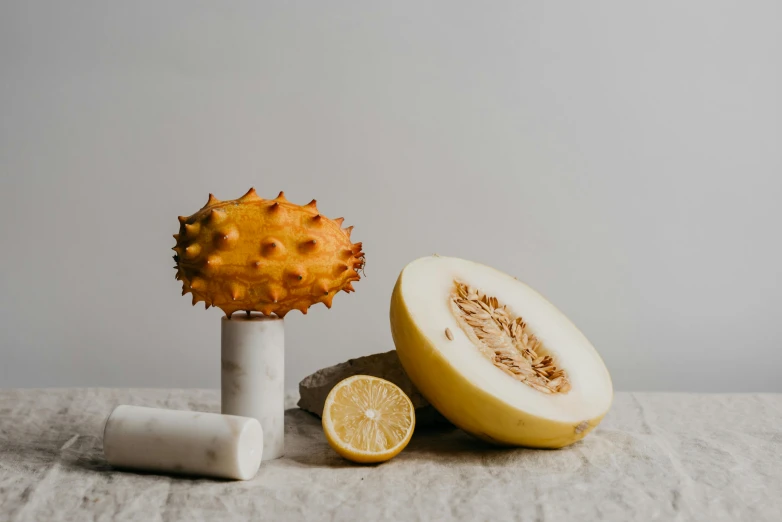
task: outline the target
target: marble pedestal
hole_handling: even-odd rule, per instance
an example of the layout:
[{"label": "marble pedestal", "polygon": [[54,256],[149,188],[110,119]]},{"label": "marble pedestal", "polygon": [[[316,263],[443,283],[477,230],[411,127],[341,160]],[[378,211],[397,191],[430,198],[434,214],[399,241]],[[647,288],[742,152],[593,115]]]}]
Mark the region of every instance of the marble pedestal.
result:
[{"label": "marble pedestal", "polygon": [[257,418],[262,427],[264,435],[263,460],[272,460],[283,456],[284,450],[284,323],[282,319],[254,314],[235,313],[231,319],[222,317],[221,340],[221,405],[223,414]]}]

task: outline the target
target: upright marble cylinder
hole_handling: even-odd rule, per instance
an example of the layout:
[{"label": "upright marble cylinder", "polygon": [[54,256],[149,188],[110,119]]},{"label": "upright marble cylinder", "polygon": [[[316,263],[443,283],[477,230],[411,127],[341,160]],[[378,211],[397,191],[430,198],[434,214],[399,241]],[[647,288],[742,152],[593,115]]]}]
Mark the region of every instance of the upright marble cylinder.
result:
[{"label": "upright marble cylinder", "polygon": [[223,317],[221,332],[221,397],[222,413],[255,418],[260,422],[264,432],[263,451],[263,460],[272,460],[283,456],[284,450],[284,323],[282,319],[255,314],[235,313],[231,319]]}]

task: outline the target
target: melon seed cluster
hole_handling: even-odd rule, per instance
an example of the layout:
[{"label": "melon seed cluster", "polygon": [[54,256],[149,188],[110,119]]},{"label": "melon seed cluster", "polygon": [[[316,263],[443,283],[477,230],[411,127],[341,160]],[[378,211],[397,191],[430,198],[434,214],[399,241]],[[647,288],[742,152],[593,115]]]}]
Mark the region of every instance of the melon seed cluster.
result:
[{"label": "melon seed cluster", "polygon": [[[572,387],[564,369],[557,368],[552,357],[541,353],[543,349],[542,343],[530,332],[528,327],[521,317],[515,317],[505,305],[501,306],[497,298],[488,296],[465,284],[455,281],[455,291],[452,297],[453,311],[460,325],[470,339],[496,367],[512,377],[543,393],[567,393]],[[452,333],[446,330],[446,336],[452,340]]]},{"label": "melon seed cluster", "polygon": [[192,293],[192,304],[203,301],[206,309],[212,306],[221,308],[229,318],[235,311],[258,311],[266,315],[276,314],[280,318],[295,308],[305,314],[311,305],[322,301],[330,309],[334,295],[340,291],[353,292],[352,282],[360,279],[359,273],[365,264],[361,243],[352,243],[350,239],[352,227],[342,229],[343,218],[332,220],[320,214],[314,200],[302,207],[288,202],[282,192],[273,200],[262,199],[251,189],[238,200],[221,201],[210,194],[207,204],[192,216],[179,216],[180,227],[175,248],[176,278],[183,283],[182,294]]}]

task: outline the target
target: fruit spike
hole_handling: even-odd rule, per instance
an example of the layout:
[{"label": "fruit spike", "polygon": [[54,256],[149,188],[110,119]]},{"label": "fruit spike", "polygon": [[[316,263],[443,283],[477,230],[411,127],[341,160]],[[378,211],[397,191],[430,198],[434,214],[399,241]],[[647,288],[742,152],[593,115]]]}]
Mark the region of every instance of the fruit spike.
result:
[{"label": "fruit spike", "polygon": [[186,223],[184,226],[184,232],[186,237],[191,239],[197,236],[200,229],[200,223],[188,224]]},{"label": "fruit spike", "polygon": [[224,210],[220,210],[212,208],[207,215],[208,223],[213,225],[224,221],[226,217]]},{"label": "fruit spike", "polygon": [[222,202],[221,201],[217,199],[214,195],[210,193],[207,202],[203,208],[207,208],[218,204]]},{"label": "fruit spike", "polygon": [[246,193],[237,201],[243,202],[256,201],[260,201],[261,199],[257,194],[254,188],[250,188],[247,193]]},{"label": "fruit spike", "polygon": [[205,206],[193,215],[179,217],[179,232],[176,236],[176,278],[183,283],[183,293],[192,293],[193,303],[202,302],[207,309],[211,306],[220,307],[229,318],[236,311],[257,311],[267,315],[275,314],[281,318],[294,309],[306,314],[311,305],[321,302],[331,308],[333,298],[340,291],[353,292],[352,282],[360,279],[358,272],[365,266],[361,243],[350,242],[351,227],[342,230],[343,217],[332,221],[318,212],[316,200],[302,206],[290,203],[282,192],[274,199],[262,199],[252,188],[237,200],[221,201],[211,194]]}]

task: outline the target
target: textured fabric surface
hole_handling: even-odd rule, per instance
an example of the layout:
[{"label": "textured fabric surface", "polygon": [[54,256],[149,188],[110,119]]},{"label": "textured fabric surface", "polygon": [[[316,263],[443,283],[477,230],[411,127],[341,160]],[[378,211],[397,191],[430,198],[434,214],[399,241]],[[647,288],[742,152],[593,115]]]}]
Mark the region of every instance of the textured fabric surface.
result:
[{"label": "textured fabric surface", "polygon": [[714,395],[617,393],[612,410],[601,425],[583,441],[561,450],[494,449],[456,430],[418,431],[405,451],[390,462],[375,466],[356,466],[341,459],[327,446],[318,419],[298,409],[286,411],[286,458],[263,463],[256,479],[245,482],[173,477],[113,470],[103,460],[101,440],[103,423],[114,405],[132,404],[204,411],[219,410],[218,391],[164,390],[69,389],[65,390],[0,390],[0,521],[118,520],[155,521],[240,520],[519,520],[552,521],[635,520],[782,521],[782,395]]}]

